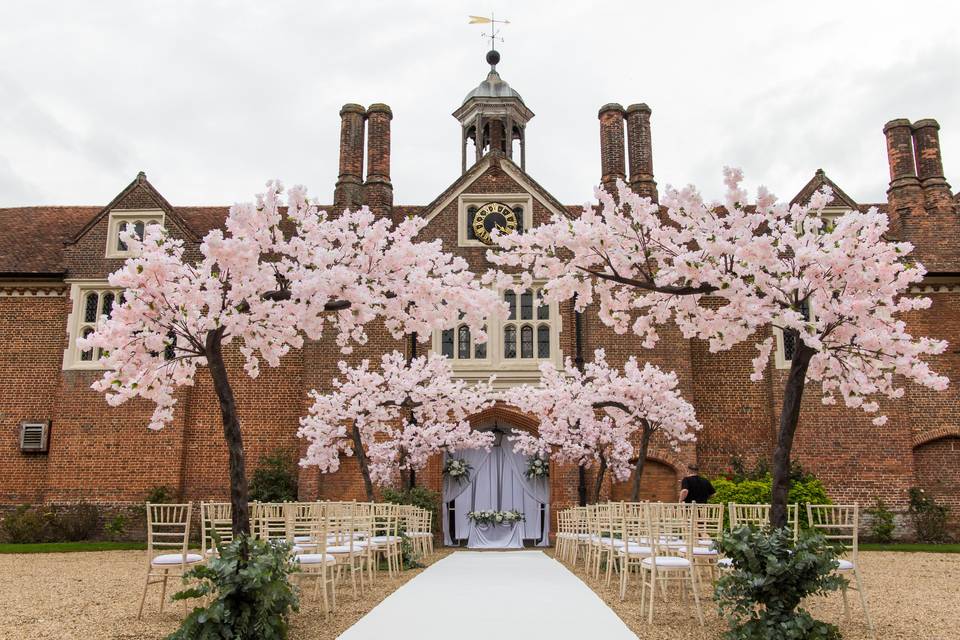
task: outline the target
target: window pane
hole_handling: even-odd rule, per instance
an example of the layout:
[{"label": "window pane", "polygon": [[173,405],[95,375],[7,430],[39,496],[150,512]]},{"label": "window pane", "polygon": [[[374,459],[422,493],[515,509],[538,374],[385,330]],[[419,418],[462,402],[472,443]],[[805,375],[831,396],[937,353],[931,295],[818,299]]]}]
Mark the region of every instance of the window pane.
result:
[{"label": "window pane", "polygon": [[516,320],[516,296],[515,292],[511,290],[507,290],[504,294],[504,301],[508,304],[509,310],[509,320]]},{"label": "window pane", "polygon": [[472,240],[476,240],[477,238],[473,228],[473,224],[475,216],[477,211],[477,207],[472,206],[467,208],[466,223],[466,238]]},{"label": "window pane", "polygon": [[537,290],[537,319],[544,320],[549,320],[549,305],[543,302],[542,290]]},{"label": "window pane", "polygon": [[119,237],[119,232],[125,231],[127,228],[127,222],[121,222],[118,226],[118,232],[117,247],[118,251],[127,251],[127,246]]},{"label": "window pane", "polygon": [[514,213],[517,221],[516,233],[520,234],[524,232],[523,223],[523,208],[518,206],[513,208]]},{"label": "window pane", "polygon": [[521,357],[526,358],[533,358],[533,327],[529,325],[524,325],[521,329]]},{"label": "window pane", "polygon": [[[91,348],[87,350],[82,352],[80,358],[83,361],[93,361],[93,349]],[[85,338],[92,334],[94,330],[90,327],[88,327],[83,330],[82,335]]]},{"label": "window pane", "polygon": [[95,292],[90,292],[85,299],[84,318],[84,322],[95,322],[97,319],[97,315],[99,299],[99,295]]},{"label": "window pane", "polygon": [[[482,343],[477,343],[475,346],[475,358],[480,359],[485,359],[486,355],[487,343],[486,342]],[[487,327],[484,327],[485,332]]]},{"label": "window pane", "polygon": [[469,359],[471,356],[471,350],[472,344],[470,328],[466,326],[461,326],[458,331],[458,359]]},{"label": "window pane", "polygon": [[102,304],[101,313],[106,316],[110,317],[113,308],[115,296],[113,292],[105,292],[102,297]]},{"label": "window pane", "polygon": [[453,358],[454,352],[454,329],[449,329],[442,332],[441,345],[441,354],[449,358]]},{"label": "window pane", "polygon": [[537,358],[550,358],[550,331],[548,325],[540,325],[537,330],[538,353]]},{"label": "window pane", "polygon": [[145,226],[143,221],[137,221],[134,226],[135,234],[138,238],[138,239],[142,240],[144,236],[144,228]]},{"label": "window pane", "polygon": [[791,331],[785,331],[783,335],[784,355],[784,359],[788,361],[792,360],[795,352],[796,344],[796,333]]},{"label": "window pane", "polygon": [[504,329],[504,358],[516,358],[517,354],[516,349],[516,327],[513,325],[507,325]]},{"label": "window pane", "polygon": [[173,360],[176,356],[176,334],[172,331],[167,334],[167,337],[170,341],[166,346],[164,350],[164,356],[165,360]]},{"label": "window pane", "polygon": [[533,298],[532,291],[528,290],[521,295],[521,319],[528,320],[532,319]]}]

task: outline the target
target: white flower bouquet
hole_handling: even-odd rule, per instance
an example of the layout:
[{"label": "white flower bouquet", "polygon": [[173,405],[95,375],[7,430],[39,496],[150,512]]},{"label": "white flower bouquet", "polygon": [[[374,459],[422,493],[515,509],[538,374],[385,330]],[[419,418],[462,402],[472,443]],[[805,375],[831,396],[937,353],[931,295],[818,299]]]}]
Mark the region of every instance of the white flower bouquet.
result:
[{"label": "white flower bouquet", "polygon": [[466,461],[460,458],[448,458],[445,463],[443,469],[443,473],[451,478],[455,479],[459,483],[469,480],[469,475],[472,470],[472,466]]},{"label": "white flower bouquet", "polygon": [[524,514],[516,510],[510,511],[503,511],[487,510],[485,511],[472,511],[467,514],[467,518],[478,524],[511,524],[516,522],[520,522],[525,520]]},{"label": "white flower bouquet", "polygon": [[532,457],[525,474],[528,479],[541,478],[545,478],[549,477],[549,465],[548,460],[540,457]]}]

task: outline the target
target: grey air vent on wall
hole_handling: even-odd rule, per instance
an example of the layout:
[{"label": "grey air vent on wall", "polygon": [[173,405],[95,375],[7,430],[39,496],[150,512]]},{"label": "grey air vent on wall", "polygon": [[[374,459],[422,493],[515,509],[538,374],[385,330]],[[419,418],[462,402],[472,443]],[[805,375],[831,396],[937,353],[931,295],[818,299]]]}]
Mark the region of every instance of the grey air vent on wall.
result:
[{"label": "grey air vent on wall", "polygon": [[49,435],[50,422],[45,422],[25,422],[21,423],[20,438],[20,450],[24,452],[39,453],[48,451]]}]

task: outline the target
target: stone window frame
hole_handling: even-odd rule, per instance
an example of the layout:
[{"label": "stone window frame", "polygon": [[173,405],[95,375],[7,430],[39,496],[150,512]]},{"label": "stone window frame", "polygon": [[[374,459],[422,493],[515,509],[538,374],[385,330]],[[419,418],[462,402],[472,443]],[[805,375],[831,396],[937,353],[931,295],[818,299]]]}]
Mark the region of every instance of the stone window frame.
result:
[{"label": "stone window frame", "polygon": [[[516,305],[516,319],[491,322],[487,328],[488,336],[483,357],[476,358],[477,343],[472,342],[471,358],[459,358],[459,336],[462,325],[453,328],[453,357],[451,362],[455,376],[471,381],[488,379],[490,375],[496,375],[495,386],[503,387],[526,383],[537,383],[540,379],[539,366],[545,362],[551,362],[561,368],[563,361],[560,341],[562,326],[558,303],[554,302],[546,305],[549,318],[539,318],[536,296],[544,283],[535,281],[531,287],[533,291],[532,319],[523,319],[521,309],[521,293],[518,281],[516,288],[499,290],[501,298],[510,290],[517,292]],[[516,326],[516,338],[517,358],[504,358],[504,330],[509,325]],[[528,324],[533,330],[533,357],[521,357],[521,329]],[[548,327],[550,355],[546,358],[538,358],[538,329],[541,325]],[[433,332],[431,348],[434,353],[442,354],[443,330],[437,330]]]},{"label": "stone window frame", "polygon": [[119,235],[122,225],[129,224],[143,223],[144,228],[149,224],[159,224],[163,227],[165,220],[165,212],[161,209],[124,209],[109,211],[108,228],[105,258],[127,258],[133,255],[129,249],[119,248]]},{"label": "stone window frame", "polygon": [[533,196],[526,192],[517,192],[509,193],[459,194],[458,199],[458,222],[457,227],[458,247],[468,247],[493,248],[493,245],[488,245],[479,240],[468,238],[468,207],[473,206],[480,207],[485,204],[492,202],[499,202],[513,208],[519,206],[523,208],[522,226],[523,230],[529,230],[533,224]]},{"label": "stone window frame", "polygon": [[[86,329],[96,329],[102,321],[103,313],[103,296],[108,293],[114,295],[114,305],[122,289],[110,286],[106,280],[74,280],[68,282],[70,289],[71,309],[67,317],[67,326],[68,342],[64,350],[63,365],[63,370],[105,370],[98,362],[101,354],[94,352],[89,360],[84,359],[76,341]],[[98,297],[95,320],[87,321],[85,314],[87,299],[95,293]]]}]

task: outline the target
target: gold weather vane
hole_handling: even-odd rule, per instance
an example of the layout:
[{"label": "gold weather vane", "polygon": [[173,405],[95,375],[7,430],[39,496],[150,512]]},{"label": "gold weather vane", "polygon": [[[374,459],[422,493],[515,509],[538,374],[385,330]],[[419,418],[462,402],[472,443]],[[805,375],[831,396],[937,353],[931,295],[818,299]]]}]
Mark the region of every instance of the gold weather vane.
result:
[{"label": "gold weather vane", "polygon": [[490,25],[490,33],[481,33],[481,37],[490,38],[491,42],[491,50],[495,50],[495,42],[498,40],[504,42],[503,38],[499,36],[500,30],[497,26],[499,24],[510,24],[509,20],[496,20],[492,11],[490,18],[470,15],[468,24],[481,24]]}]

